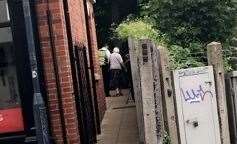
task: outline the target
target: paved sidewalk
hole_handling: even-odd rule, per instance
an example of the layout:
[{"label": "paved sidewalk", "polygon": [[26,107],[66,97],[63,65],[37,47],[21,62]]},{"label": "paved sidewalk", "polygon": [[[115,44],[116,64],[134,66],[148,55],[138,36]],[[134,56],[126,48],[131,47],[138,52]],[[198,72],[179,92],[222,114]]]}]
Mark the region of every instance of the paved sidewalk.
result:
[{"label": "paved sidewalk", "polygon": [[107,103],[107,110],[105,114],[105,116],[102,123],[102,134],[98,136],[98,144],[138,144],[139,139],[138,136],[138,132],[136,116],[136,111],[135,104],[132,102],[128,104],[126,104],[127,97],[126,96],[122,96],[120,97],[109,97],[106,99]]}]

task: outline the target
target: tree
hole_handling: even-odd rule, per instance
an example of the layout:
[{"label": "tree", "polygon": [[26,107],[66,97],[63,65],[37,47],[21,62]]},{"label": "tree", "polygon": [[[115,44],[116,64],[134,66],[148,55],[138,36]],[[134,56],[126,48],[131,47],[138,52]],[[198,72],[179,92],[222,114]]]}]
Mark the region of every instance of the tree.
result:
[{"label": "tree", "polygon": [[150,16],[148,17],[155,23],[155,28],[159,30],[168,36],[170,40],[173,44],[177,44],[182,46],[186,46],[190,43],[194,42],[207,43],[213,41],[225,41],[231,37],[233,33],[233,29],[235,25],[236,17],[236,5],[234,0],[178,0],[180,1],[172,0],[142,0],[141,2],[142,10],[141,15],[144,17]]},{"label": "tree", "polygon": [[96,27],[98,42],[99,46],[101,47],[106,43],[108,42],[112,32],[110,29],[111,25],[111,1],[109,0],[98,0],[94,6],[95,15],[96,23]]},{"label": "tree", "polygon": [[112,46],[115,44],[117,45],[120,41],[113,37],[113,30],[117,25],[128,17],[128,16],[135,15],[137,11],[137,0],[97,0],[94,6],[95,15],[96,23],[97,35],[99,47],[103,46],[106,43]]},{"label": "tree", "polygon": [[223,43],[224,49],[225,62],[226,70],[231,70],[232,68],[230,64],[231,60],[231,57],[234,53],[233,47],[229,47],[229,43],[234,34],[234,29],[236,22],[236,12],[237,14],[236,3],[234,0],[227,0],[223,1],[219,0],[178,0],[180,1],[172,0],[141,0],[140,9],[140,14],[137,20],[127,20],[120,24],[116,30],[116,32],[120,38],[132,37],[139,38],[147,37],[158,43],[163,42],[168,49],[173,63],[173,68],[186,68],[192,66],[202,66],[207,64],[206,48],[206,44],[213,41],[219,41]]}]

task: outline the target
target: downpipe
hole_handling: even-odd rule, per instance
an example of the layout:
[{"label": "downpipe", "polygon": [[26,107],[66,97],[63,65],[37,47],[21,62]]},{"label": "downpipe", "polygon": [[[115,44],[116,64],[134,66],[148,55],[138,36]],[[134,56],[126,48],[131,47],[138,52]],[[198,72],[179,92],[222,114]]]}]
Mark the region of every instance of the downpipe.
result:
[{"label": "downpipe", "polygon": [[38,144],[48,144],[52,143],[50,141],[48,125],[48,120],[46,111],[46,107],[43,99],[40,87],[39,73],[38,68],[38,64],[36,54],[35,40],[34,37],[32,21],[31,16],[31,8],[29,0],[24,0],[22,1],[23,7],[24,17],[26,30],[27,44],[31,69],[32,75],[33,93],[33,107],[34,117],[36,129],[36,139]]}]

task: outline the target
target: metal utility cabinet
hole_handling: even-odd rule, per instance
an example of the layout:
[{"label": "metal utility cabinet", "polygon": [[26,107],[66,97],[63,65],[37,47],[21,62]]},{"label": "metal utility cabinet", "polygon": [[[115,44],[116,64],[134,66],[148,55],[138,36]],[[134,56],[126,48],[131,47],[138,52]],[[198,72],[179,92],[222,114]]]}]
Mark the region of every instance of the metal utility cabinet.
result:
[{"label": "metal utility cabinet", "polygon": [[177,70],[173,72],[174,78],[174,82],[175,88],[177,109],[178,121],[180,137],[180,144],[221,144],[220,135],[220,131],[218,117],[216,95],[215,88],[215,84],[213,72],[213,66],[205,66],[207,67],[202,67],[186,69]]}]

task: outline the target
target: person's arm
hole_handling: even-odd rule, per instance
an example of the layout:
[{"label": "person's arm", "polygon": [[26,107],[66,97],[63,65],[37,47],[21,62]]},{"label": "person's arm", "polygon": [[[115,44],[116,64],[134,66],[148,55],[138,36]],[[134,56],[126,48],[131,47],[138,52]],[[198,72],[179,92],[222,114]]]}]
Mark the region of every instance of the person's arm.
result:
[{"label": "person's arm", "polygon": [[127,70],[122,58],[120,54],[119,55],[119,60],[121,65],[123,69],[127,72]]},{"label": "person's arm", "polygon": [[121,65],[123,62],[123,60],[120,54],[118,55],[119,57],[119,61]]}]

